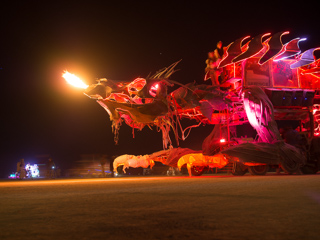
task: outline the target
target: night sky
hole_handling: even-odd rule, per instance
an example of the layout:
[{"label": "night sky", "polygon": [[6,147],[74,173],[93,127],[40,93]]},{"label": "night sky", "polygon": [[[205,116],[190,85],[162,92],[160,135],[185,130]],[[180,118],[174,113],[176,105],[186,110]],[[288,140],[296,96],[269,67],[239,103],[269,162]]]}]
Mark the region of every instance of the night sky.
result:
[{"label": "night sky", "polygon": [[[0,45],[1,119],[0,177],[5,177],[14,170],[20,157],[32,162],[35,155],[50,154],[58,165],[69,167],[79,154],[96,153],[105,153],[109,155],[134,154],[146,154],[162,150],[162,142],[161,133],[147,128],[140,132],[136,130],[134,139],[131,128],[124,124],[120,127],[120,137],[119,144],[115,146],[109,116],[95,101],[85,96],[82,91],[67,84],[61,76],[64,70],[74,73],[89,84],[102,77],[110,79],[131,81],[137,77],[144,77],[181,59],[177,68],[181,70],[172,75],[171,79],[183,83],[193,82],[210,84],[203,81],[207,52],[214,50],[216,43],[221,39],[226,46],[237,38],[249,35],[254,36],[265,32],[291,31],[283,39],[284,43],[296,37],[305,37],[309,39],[299,45],[303,50],[320,46],[318,6],[306,6],[303,2],[286,4],[279,1],[275,3],[263,1],[259,4],[246,4],[242,1],[235,4],[230,1],[213,1],[106,1],[102,4],[97,4],[92,1],[70,3],[55,1],[4,1],[1,6]],[[210,132],[212,126],[193,130],[187,141],[181,143],[181,147],[199,148],[201,140]]]}]

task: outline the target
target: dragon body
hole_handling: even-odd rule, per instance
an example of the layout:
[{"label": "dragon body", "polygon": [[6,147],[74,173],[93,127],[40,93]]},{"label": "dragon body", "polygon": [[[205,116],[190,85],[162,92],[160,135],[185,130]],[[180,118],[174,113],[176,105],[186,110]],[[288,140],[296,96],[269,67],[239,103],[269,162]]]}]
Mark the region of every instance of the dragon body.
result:
[{"label": "dragon body", "polygon": [[[281,37],[289,32],[281,32],[273,35],[269,34],[262,34],[252,38],[248,37],[238,39],[227,46],[219,65],[223,77],[220,87],[203,84],[199,85],[192,83],[184,85],[170,79],[175,70],[177,62],[147,78],[138,78],[132,81],[116,81],[105,79],[100,79],[86,89],[85,94],[99,103],[108,113],[112,122],[112,127],[117,143],[119,128],[123,122],[135,129],[141,130],[145,127],[156,128],[162,131],[163,149],[144,158],[160,161],[167,165],[180,168],[186,164],[190,172],[192,167],[201,166],[209,166],[222,167],[230,163],[242,164],[253,168],[258,165],[281,165],[289,173],[295,173],[308,162],[308,154],[303,153],[297,146],[292,146],[284,142],[280,134],[276,120],[295,120],[305,123],[310,118],[314,101],[316,90],[320,88],[319,61],[315,59],[314,53],[316,48],[301,53],[299,46],[300,38],[291,40],[283,45]],[[202,152],[189,149],[174,148],[168,132],[173,131],[177,145],[186,138],[191,128],[203,124],[211,124],[216,126],[211,134],[204,140]],[[257,133],[258,138],[254,141],[240,144],[233,139],[241,137],[232,135],[232,128],[249,122]],[[182,129],[180,122],[182,118],[194,119],[199,123]],[[228,140],[222,148],[219,140],[223,136]],[[309,126],[309,139],[313,139],[313,126]],[[169,87],[177,87],[174,91],[168,92]]]}]

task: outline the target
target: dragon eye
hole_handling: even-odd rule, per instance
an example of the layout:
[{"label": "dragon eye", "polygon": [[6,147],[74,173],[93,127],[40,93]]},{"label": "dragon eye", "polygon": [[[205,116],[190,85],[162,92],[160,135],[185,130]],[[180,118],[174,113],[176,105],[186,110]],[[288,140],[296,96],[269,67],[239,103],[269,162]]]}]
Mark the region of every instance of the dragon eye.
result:
[{"label": "dragon eye", "polygon": [[151,90],[157,90],[159,88],[159,84],[154,84],[156,85],[151,86]]},{"label": "dragon eye", "polygon": [[159,88],[159,84],[157,83],[155,84],[150,87],[149,94],[154,97],[156,96],[157,91]]},{"label": "dragon eye", "polygon": [[133,87],[132,87],[128,90],[133,91],[137,91],[137,89]]}]

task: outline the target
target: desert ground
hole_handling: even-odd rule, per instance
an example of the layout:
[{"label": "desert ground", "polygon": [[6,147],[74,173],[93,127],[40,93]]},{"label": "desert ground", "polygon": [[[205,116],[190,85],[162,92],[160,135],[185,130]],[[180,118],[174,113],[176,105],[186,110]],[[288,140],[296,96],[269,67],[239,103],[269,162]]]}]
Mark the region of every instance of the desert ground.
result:
[{"label": "desert ground", "polygon": [[266,176],[255,176],[247,175],[239,177],[225,174],[220,174],[197,177],[154,177],[150,176],[88,179],[17,180],[0,180],[0,239],[156,239],[261,239],[320,239],[320,174],[312,175],[276,175],[271,173]]}]

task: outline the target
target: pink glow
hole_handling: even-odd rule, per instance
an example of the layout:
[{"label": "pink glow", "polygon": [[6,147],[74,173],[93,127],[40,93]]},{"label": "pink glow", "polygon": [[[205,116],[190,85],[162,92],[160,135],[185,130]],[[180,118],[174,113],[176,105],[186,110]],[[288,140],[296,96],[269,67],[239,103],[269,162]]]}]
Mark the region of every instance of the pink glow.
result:
[{"label": "pink glow", "polygon": [[[264,41],[262,43],[262,39],[266,37],[267,36],[271,35],[271,33],[266,33],[261,36],[261,44],[262,46],[260,50],[254,54],[246,58],[238,60],[234,62],[232,60],[232,63],[235,63],[240,61],[244,61],[249,58],[252,58],[257,56],[266,50],[266,48],[268,48],[267,42],[269,41],[271,37],[270,37]],[[244,55],[246,51],[248,51],[249,44],[251,40],[242,47],[244,48],[246,47],[247,49],[243,51],[244,52],[236,57],[238,57],[242,55],[243,53]]]},{"label": "pink glow", "polygon": [[[268,60],[268,61],[271,60],[275,59],[278,56],[284,52],[285,46],[283,46],[281,39],[282,36],[290,33],[288,32],[290,31],[285,31],[287,32],[283,32],[280,37],[280,41],[282,45],[282,48],[278,53]],[[260,61],[262,57],[267,53],[270,48],[269,43],[269,41],[271,38],[268,39],[262,44],[266,45],[267,48],[263,55],[261,56]],[[261,64],[259,63],[259,65],[263,65]]]},{"label": "pink glow", "polygon": [[[222,59],[219,63],[218,68],[220,68],[220,64],[229,56],[229,52],[228,51],[230,47],[234,42],[230,43],[226,48],[226,49],[225,53]],[[242,52],[244,51],[242,44],[244,40],[248,39],[251,36],[247,36],[243,38],[240,43],[240,48]],[[224,67],[234,63],[231,60],[231,62],[223,66]]]},{"label": "pink glow", "polygon": [[[299,43],[300,41],[304,41],[307,39],[305,38],[301,38],[303,39],[297,38],[296,38],[285,44],[282,51],[273,58],[274,61],[278,61],[283,60],[285,59],[301,53],[301,51],[295,51],[294,47],[298,48],[299,50]],[[285,56],[282,56],[282,55],[287,52],[291,52],[293,53]]]},{"label": "pink glow", "polygon": [[159,84],[156,84],[152,86],[151,89],[152,90],[157,90],[159,88]]},{"label": "pink glow", "polygon": [[149,94],[154,97],[157,95],[158,87],[159,89],[159,84],[158,83],[153,85],[152,85],[149,91]]}]

